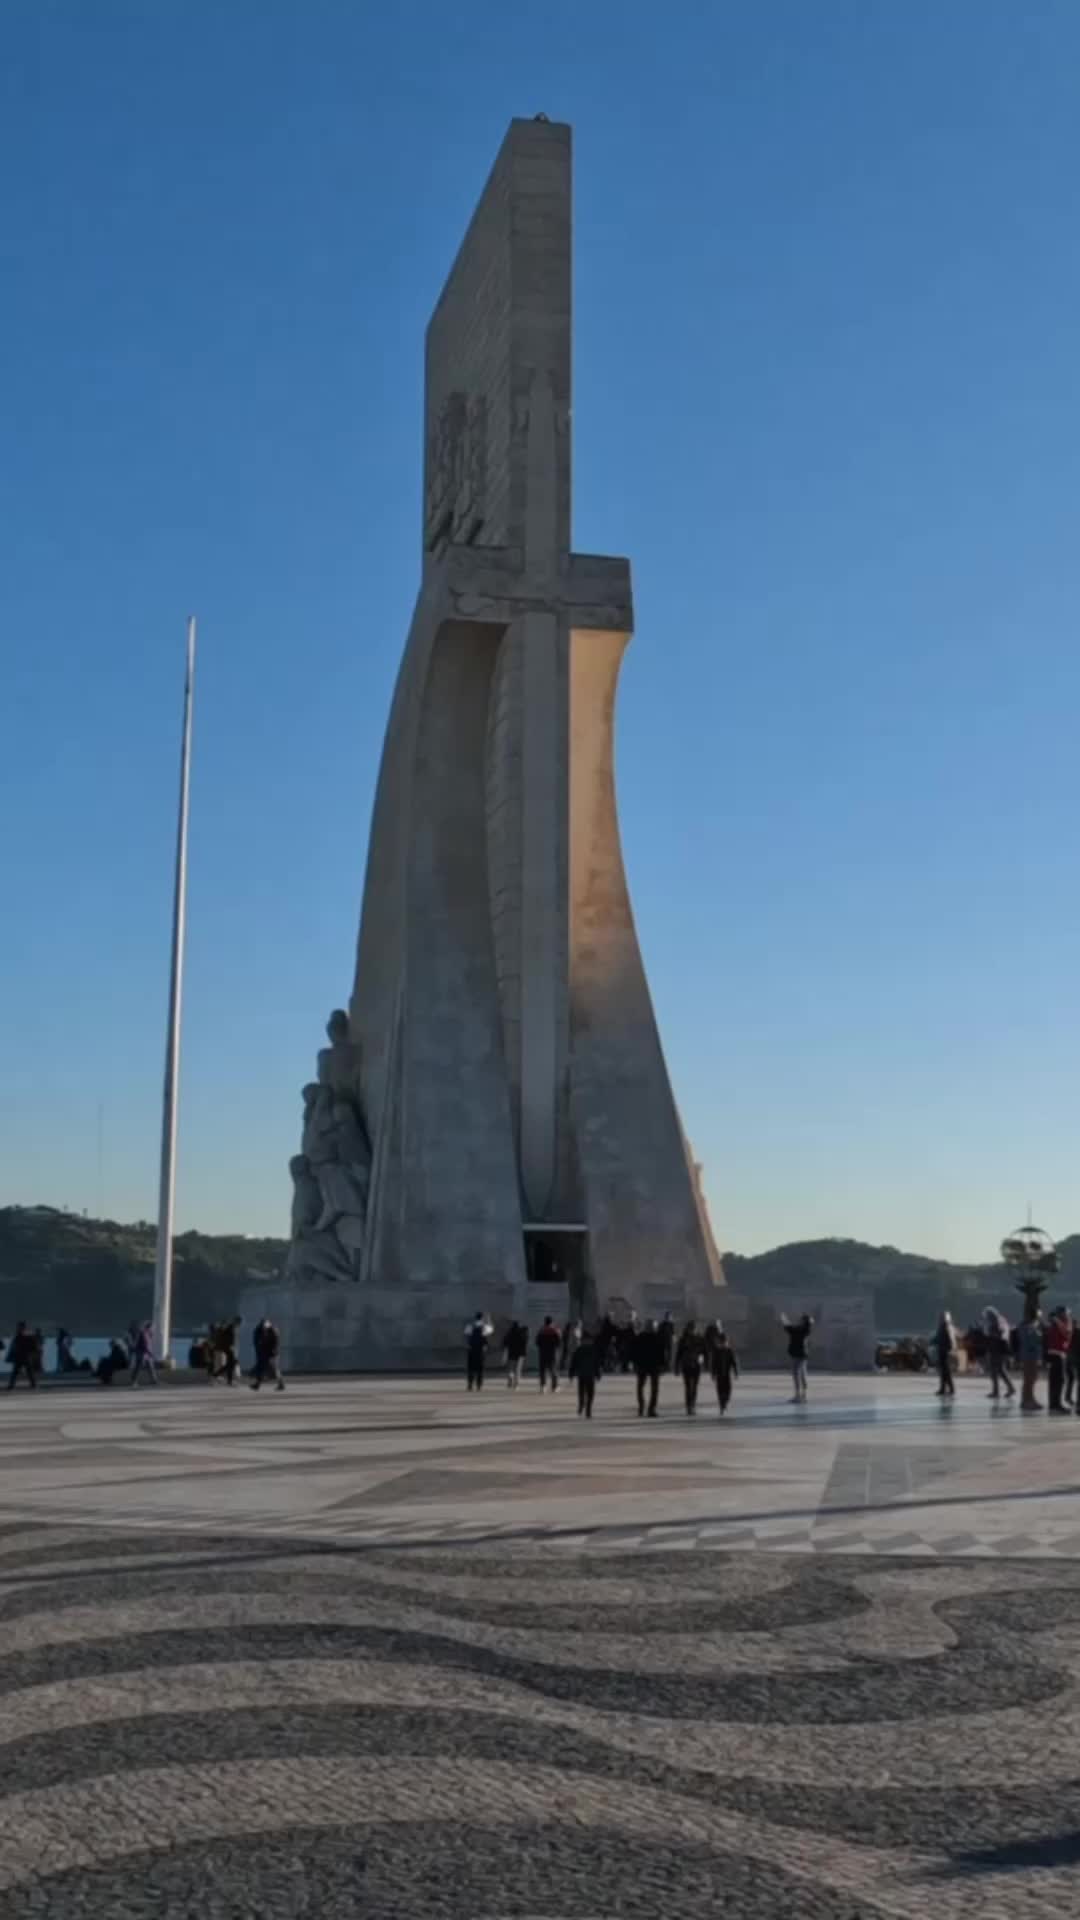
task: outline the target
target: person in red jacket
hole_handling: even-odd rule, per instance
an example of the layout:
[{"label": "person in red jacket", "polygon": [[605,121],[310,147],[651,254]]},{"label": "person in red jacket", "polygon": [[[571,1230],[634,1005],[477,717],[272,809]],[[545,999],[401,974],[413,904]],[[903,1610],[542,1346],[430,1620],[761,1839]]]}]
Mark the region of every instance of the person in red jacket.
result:
[{"label": "person in red jacket", "polygon": [[1072,1338],[1072,1319],[1064,1305],[1056,1307],[1050,1317],[1047,1332],[1048,1411],[1053,1414],[1068,1414],[1068,1409],[1063,1403],[1066,1362]]},{"label": "person in red jacket", "polygon": [[562,1337],[560,1328],[554,1322],[552,1316],[548,1315],[536,1336],[539,1372],[539,1386],[542,1393],[549,1379],[552,1392],[558,1389],[558,1364]]}]

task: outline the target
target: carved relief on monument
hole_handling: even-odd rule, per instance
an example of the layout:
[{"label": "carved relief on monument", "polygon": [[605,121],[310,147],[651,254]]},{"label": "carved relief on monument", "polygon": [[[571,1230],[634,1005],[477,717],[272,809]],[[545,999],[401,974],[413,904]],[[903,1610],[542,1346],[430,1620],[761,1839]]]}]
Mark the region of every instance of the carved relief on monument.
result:
[{"label": "carved relief on monument", "polygon": [[424,517],[424,543],[429,552],[448,543],[466,543],[475,538],[484,519],[487,470],[487,404],[484,396],[469,396],[457,390],[449,395],[434,422],[427,451]]},{"label": "carved relief on monument", "polygon": [[359,1049],[350,1041],[348,1014],[337,1008],[326,1025],[330,1046],[319,1051],[317,1081],[304,1086],[301,1152],[289,1163],[294,1185],[290,1249],[285,1270],[292,1278],[355,1278],[360,1274],[371,1172],[371,1150],[359,1095]]}]

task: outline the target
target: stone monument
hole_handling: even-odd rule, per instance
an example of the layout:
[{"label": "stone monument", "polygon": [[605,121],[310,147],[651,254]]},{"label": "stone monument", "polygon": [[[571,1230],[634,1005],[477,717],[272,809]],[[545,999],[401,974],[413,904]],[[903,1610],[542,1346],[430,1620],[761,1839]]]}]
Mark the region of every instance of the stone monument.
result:
[{"label": "stone monument", "polygon": [[642,1312],[717,1313],[723,1281],[692,1158],[669,1084],[633,922],[617,831],[612,722],[619,669],[633,627],[629,562],[571,550],[571,132],[542,118],[512,122],[427,330],[421,585],[390,714],[372,824],[350,1009],[332,1014],[316,1082],[305,1089],[289,1269],[281,1285],[244,1304],[279,1319],[289,1366],[426,1365],[459,1358],[464,1321],[482,1306],[496,1319],[628,1305]]}]

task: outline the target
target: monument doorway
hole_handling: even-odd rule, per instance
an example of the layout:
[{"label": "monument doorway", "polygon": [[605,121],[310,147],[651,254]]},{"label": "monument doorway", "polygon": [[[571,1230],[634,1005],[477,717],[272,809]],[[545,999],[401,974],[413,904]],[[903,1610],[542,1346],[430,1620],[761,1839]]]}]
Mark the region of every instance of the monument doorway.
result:
[{"label": "monument doorway", "polygon": [[579,1318],[587,1311],[589,1290],[588,1243],[587,1229],[581,1224],[526,1224],[523,1230],[527,1280],[530,1288],[550,1290],[550,1297],[561,1302],[560,1311]]}]

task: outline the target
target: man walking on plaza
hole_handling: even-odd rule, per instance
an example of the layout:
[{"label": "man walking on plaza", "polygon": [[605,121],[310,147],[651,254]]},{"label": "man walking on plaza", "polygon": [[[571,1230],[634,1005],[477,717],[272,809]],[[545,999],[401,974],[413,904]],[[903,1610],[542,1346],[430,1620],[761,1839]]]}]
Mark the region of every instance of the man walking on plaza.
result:
[{"label": "man walking on plaza", "polygon": [[598,1375],[600,1371],[599,1347],[591,1330],[583,1330],[570,1359],[569,1377],[576,1379],[578,1398],[578,1414],[591,1419]]},{"label": "man walking on plaza", "polygon": [[14,1389],[20,1371],[24,1372],[30,1387],[35,1390],[37,1384],[35,1362],[37,1349],[33,1335],[29,1332],[25,1321],[19,1321],[8,1349],[7,1359],[10,1367],[9,1390]]},{"label": "man walking on plaza", "polygon": [[736,1354],[725,1331],[718,1329],[712,1346],[711,1369],[716,1390],[719,1413],[722,1417],[732,1399],[733,1379],[738,1376],[738,1364]]},{"label": "man walking on plaza", "polygon": [[528,1329],[515,1319],[511,1324],[504,1339],[503,1350],[507,1372],[507,1388],[516,1389],[521,1380],[528,1343]]},{"label": "man walking on plaza", "polygon": [[639,1418],[646,1414],[645,1391],[647,1382],[649,1387],[648,1417],[657,1417],[660,1376],[664,1362],[665,1337],[655,1319],[650,1319],[644,1327],[638,1330],[635,1338],[633,1360],[637,1386],[637,1405]]},{"label": "man walking on plaza", "polygon": [[557,1390],[559,1355],[562,1335],[552,1316],[548,1315],[536,1337],[539,1374],[539,1385],[541,1393],[550,1379],[552,1393]]},{"label": "man walking on plaza", "polygon": [[987,1337],[987,1354],[991,1384],[989,1398],[998,1399],[1003,1385],[1007,1399],[1014,1397],[1015,1391],[1009,1371],[1010,1353],[1009,1327],[1002,1314],[990,1306],[983,1314]]},{"label": "man walking on plaza", "polygon": [[952,1397],[956,1394],[953,1374],[957,1351],[957,1339],[951,1316],[948,1311],[942,1310],[930,1344],[934,1347],[939,1374],[939,1385],[937,1397]]},{"label": "man walking on plaza", "polygon": [[479,1311],[465,1329],[467,1384],[468,1390],[483,1390],[485,1361],[488,1342],[493,1332],[493,1325],[484,1311]]},{"label": "man walking on plaza", "polygon": [[229,1387],[233,1386],[239,1366],[239,1355],[238,1351],[239,1329],[242,1323],[242,1318],[238,1316],[214,1329],[214,1344],[216,1363],[213,1375],[215,1379],[224,1376]]},{"label": "man walking on plaza", "polygon": [[705,1350],[704,1338],[698,1329],[696,1321],[691,1319],[687,1323],[678,1341],[675,1353],[675,1367],[683,1379],[686,1413],[688,1417],[696,1415],[697,1401]]},{"label": "man walking on plaza", "polygon": [[253,1338],[255,1366],[251,1384],[256,1391],[264,1378],[275,1380],[277,1391],[283,1391],[285,1384],[281,1373],[279,1360],[281,1344],[281,1338],[279,1330],[269,1317],[264,1317],[255,1328]]},{"label": "man walking on plaza", "polygon": [[151,1384],[156,1386],[158,1382],[153,1350],[152,1331],[149,1325],[144,1323],[136,1329],[132,1345],[130,1384],[134,1388],[143,1370],[147,1372]]}]

